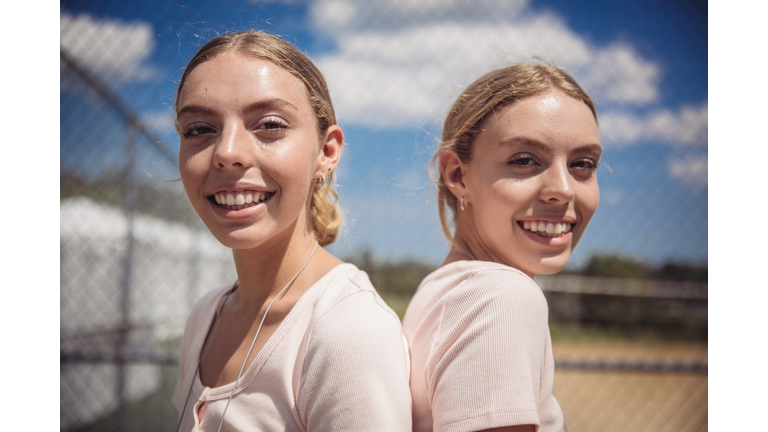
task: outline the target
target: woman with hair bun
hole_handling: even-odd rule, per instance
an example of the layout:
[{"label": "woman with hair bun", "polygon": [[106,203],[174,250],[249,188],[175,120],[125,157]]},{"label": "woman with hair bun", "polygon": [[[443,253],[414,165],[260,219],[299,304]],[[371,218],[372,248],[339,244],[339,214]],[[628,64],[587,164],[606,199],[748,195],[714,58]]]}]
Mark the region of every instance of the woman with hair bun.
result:
[{"label": "woman with hair bun", "polygon": [[175,99],[176,125],[180,136],[179,171],[191,205],[215,237],[232,250],[239,281],[209,292],[198,302],[188,318],[180,350],[180,377],[172,400],[179,412],[179,431],[397,431],[411,428],[411,406],[408,386],[409,358],[398,317],[381,299],[363,271],[342,262],[323,249],[339,235],[340,215],[331,181],[342,152],[344,136],[336,121],[325,79],[309,59],[291,45],[274,36],[258,32],[239,32],[218,37],[205,44],[190,61],[180,80]]},{"label": "woman with hair bun", "polygon": [[[558,273],[566,264],[598,206],[599,192],[595,172],[602,153],[594,103],[576,81],[564,71],[550,66],[518,64],[490,72],[470,85],[452,106],[444,125],[441,143],[432,160],[439,170],[438,187],[438,210],[443,230],[452,247],[441,266],[422,281],[406,312],[402,325],[410,346],[412,371],[410,385],[413,396],[413,431],[560,431],[566,428],[562,411],[552,392],[554,369],[546,299],[533,279],[536,274]],[[452,212],[455,230],[449,230],[446,207]]]}]

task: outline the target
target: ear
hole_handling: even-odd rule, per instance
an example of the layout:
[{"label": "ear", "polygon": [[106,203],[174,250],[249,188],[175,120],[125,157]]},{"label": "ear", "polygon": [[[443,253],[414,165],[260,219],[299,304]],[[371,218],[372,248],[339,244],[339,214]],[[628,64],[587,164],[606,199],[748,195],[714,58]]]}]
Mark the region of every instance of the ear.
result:
[{"label": "ear", "polygon": [[466,182],[466,165],[462,163],[457,153],[452,150],[445,150],[440,157],[440,170],[445,183],[450,192],[459,200],[463,199],[466,203],[470,203],[470,195],[468,186]]},{"label": "ear", "polygon": [[328,128],[324,137],[322,147],[317,160],[317,167],[314,178],[319,179],[324,177],[333,172],[337,166],[339,162],[344,143],[344,135],[341,128],[337,125],[333,125]]}]

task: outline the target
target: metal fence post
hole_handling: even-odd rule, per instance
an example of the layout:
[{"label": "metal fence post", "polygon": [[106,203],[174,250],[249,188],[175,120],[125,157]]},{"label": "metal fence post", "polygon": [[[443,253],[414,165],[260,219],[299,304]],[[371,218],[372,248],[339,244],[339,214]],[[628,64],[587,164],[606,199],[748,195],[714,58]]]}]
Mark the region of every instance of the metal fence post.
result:
[{"label": "metal fence post", "polygon": [[124,271],[121,295],[121,325],[118,334],[117,348],[118,376],[117,390],[118,400],[118,431],[123,432],[127,430],[126,397],[126,390],[127,374],[125,356],[130,328],[130,299],[131,295],[134,240],[134,216],[136,205],[136,194],[134,177],[133,173],[135,164],[137,143],[136,134],[132,125],[128,125],[128,135],[126,176],[124,184],[124,199],[128,225],[127,240],[124,263]]}]

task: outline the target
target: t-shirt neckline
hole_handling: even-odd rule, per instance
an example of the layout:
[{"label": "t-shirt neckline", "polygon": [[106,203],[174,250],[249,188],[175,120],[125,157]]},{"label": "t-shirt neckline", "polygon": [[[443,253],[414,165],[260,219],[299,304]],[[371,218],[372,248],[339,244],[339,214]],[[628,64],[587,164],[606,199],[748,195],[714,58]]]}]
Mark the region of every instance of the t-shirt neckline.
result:
[{"label": "t-shirt neckline", "polygon": [[[248,387],[274,351],[278,347],[280,342],[289,331],[316,295],[329,285],[330,281],[341,271],[350,267],[355,268],[354,264],[346,263],[341,263],[329,271],[315,283],[303,294],[264,345],[253,360],[245,369],[238,383],[238,389],[235,394]],[[232,392],[235,382],[216,387],[210,387],[203,385],[200,376],[199,368],[194,377],[193,392],[200,401],[207,401],[228,398]],[[214,303],[214,310],[208,326],[209,333],[215,316],[218,311],[221,299],[234,289],[234,284],[230,289],[222,291]],[[198,362],[205,339],[195,350]]]}]

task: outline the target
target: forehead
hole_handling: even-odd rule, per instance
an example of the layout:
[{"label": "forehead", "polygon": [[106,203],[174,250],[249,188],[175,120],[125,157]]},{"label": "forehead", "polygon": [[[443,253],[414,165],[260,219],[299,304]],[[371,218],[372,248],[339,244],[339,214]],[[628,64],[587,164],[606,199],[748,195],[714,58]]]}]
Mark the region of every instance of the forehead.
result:
[{"label": "forehead", "polygon": [[274,63],[265,59],[250,57],[235,53],[225,53],[200,64],[189,73],[179,96],[178,106],[180,108],[187,104],[203,103],[208,104],[243,105],[261,99],[282,99],[298,107],[309,107],[308,93],[302,81]]},{"label": "forehead", "polygon": [[490,115],[483,124],[480,136],[484,135],[492,141],[500,142],[517,138],[525,138],[551,144],[580,146],[586,144],[599,144],[599,136],[596,121],[589,107],[583,102],[571,97],[559,90],[551,89],[522,99]]}]

